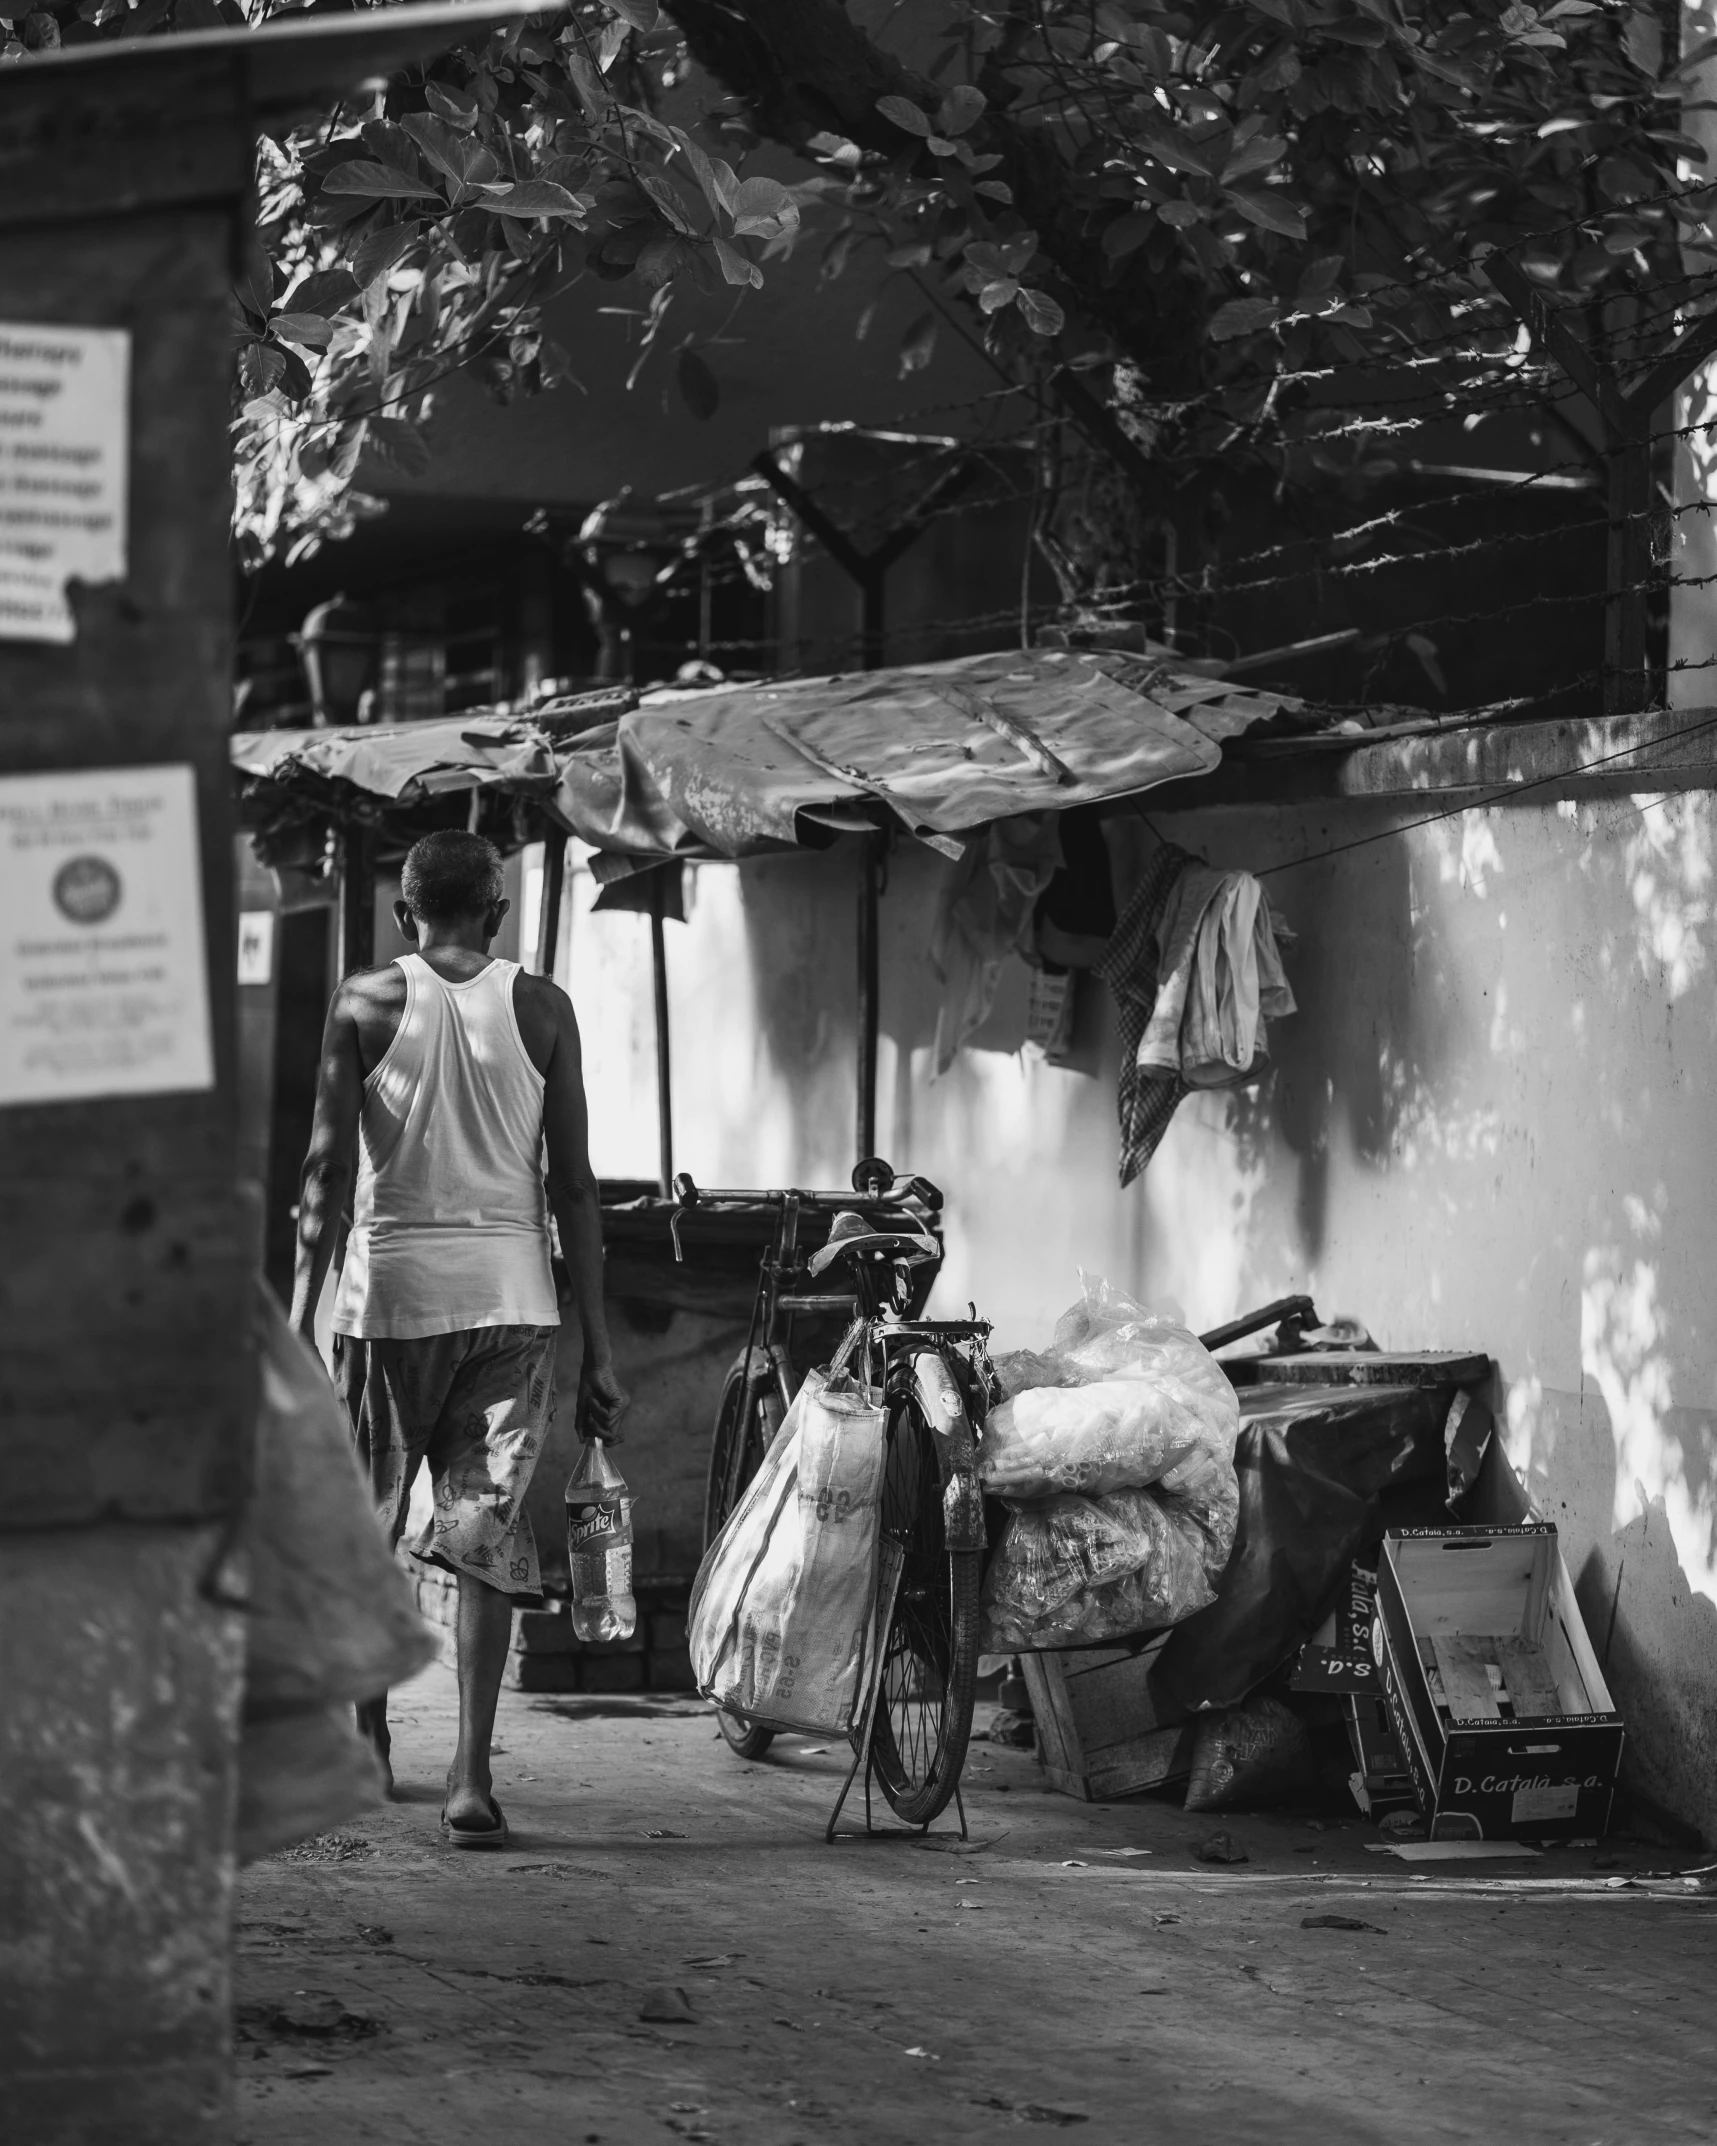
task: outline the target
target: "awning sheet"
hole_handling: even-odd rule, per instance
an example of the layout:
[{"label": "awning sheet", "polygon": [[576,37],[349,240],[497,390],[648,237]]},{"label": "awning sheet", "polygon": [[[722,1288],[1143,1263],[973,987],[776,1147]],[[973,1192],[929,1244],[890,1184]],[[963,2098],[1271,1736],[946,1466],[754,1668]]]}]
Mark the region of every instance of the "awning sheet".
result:
[{"label": "awning sheet", "polygon": [[374,796],[395,801],[496,784],[552,792],[560,773],[554,744],[545,732],[524,719],[472,716],[387,727],[275,730],[235,735],[231,753],[236,772],[267,782],[289,784],[302,776],[342,782]]},{"label": "awning sheet", "polygon": [[448,791],[496,787],[526,798],[594,848],[642,863],[678,857],[739,857],[828,839],[829,832],[895,821],[937,847],[956,853],[963,837],[997,819],[1127,796],[1218,766],[1223,740],[1265,722],[1311,715],[1278,694],[1229,686],[1158,660],[1110,652],[1037,650],[772,685],[654,694],[610,724],[556,737],[554,703],[525,716],[482,715],[382,729],[262,733],[234,738],[234,767],[249,779],[246,818],[256,825],[300,790],[327,802],[343,785],[405,809]]}]

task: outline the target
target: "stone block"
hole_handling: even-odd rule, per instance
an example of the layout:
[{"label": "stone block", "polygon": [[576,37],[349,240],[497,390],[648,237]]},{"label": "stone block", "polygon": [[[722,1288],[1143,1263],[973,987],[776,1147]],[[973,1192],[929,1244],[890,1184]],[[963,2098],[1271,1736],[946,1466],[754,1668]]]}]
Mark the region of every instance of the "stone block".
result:
[{"label": "stone block", "polygon": [[581,1690],[581,1658],[575,1655],[563,1653],[515,1654],[509,1658],[504,1680],[507,1688],[532,1693],[563,1693]]},{"label": "stone block", "polygon": [[570,1615],[550,1610],[525,1610],[515,1613],[511,1650],[516,1654],[564,1654],[579,1651],[581,1646],[576,1636]]},{"label": "stone block", "polygon": [[671,1612],[652,1612],[647,1621],[648,1641],[651,1651],[684,1651],[687,1638],[687,1625],[686,1612],[682,1609]]},{"label": "stone block", "polygon": [[697,1688],[689,1651],[682,1647],[678,1650],[652,1650],[648,1657],[648,1682],[650,1690],[693,1693]]},{"label": "stone block", "polygon": [[624,1693],[641,1691],[645,1684],[645,1658],[640,1652],[623,1654],[588,1654],[579,1658],[582,1690],[594,1693]]}]

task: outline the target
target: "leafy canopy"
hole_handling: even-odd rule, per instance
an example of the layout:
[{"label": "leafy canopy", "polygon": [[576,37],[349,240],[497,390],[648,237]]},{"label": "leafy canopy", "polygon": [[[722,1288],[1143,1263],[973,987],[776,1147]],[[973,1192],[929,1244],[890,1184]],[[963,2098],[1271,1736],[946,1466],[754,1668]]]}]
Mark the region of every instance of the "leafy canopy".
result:
[{"label": "leafy canopy", "polygon": [[[647,342],[661,335],[675,283],[751,288],[795,242],[808,211],[828,225],[825,274],[873,245],[931,301],[900,352],[903,370],[927,362],[941,309],[963,306],[1004,365],[1082,365],[1151,452],[1197,460],[1251,449],[1338,467],[1343,429],[1329,383],[1347,368],[1447,383],[1476,353],[1501,381],[1524,378],[1515,321],[1479,268],[1485,246],[1505,247],[1623,360],[1659,347],[1703,288],[1710,250],[1698,147],[1680,129],[1689,67],[1717,44],[1668,64],[1657,15],[1620,0],[1024,0],[946,0],[944,49],[924,72],[859,30],[838,0],[669,0],[577,0],[567,13],[479,38],[259,150],[259,247],[236,296],[235,527],[245,562],[301,555],[375,507],[356,488],[361,459],[420,470],[434,386],[470,364],[503,399],[575,378],[576,359],[544,333],[544,303],[581,274],[640,285]],[[245,22],[232,0],[49,0],[0,24],[0,64],[75,41]],[[791,144],[821,170],[800,187],[734,168],[758,133]],[[719,79],[739,110],[699,122],[688,96],[688,58]],[[716,407],[716,375],[688,348],[677,375],[694,412]]]}]

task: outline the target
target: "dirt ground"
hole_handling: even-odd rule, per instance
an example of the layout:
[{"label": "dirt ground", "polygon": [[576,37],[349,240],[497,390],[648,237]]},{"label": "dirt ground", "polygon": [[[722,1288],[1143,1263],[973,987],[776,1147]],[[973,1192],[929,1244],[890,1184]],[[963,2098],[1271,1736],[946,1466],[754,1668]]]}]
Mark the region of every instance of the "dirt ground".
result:
[{"label": "dirt ground", "polygon": [[[395,1698],[395,1762],[405,1800],[245,1873],[240,1900],[240,2137],[250,2145],[630,2146],[630,2142],[992,2141],[1022,2125],[1073,2129],[1091,2141],[1488,2142],[1599,2146],[1717,2139],[1717,1896],[1696,1880],[1649,1874],[1703,1859],[1620,1842],[1515,1861],[1416,1869],[1374,1849],[1371,1828],[1288,1816],[1203,1820],[1154,1797],[1092,1808],[1042,1790],[1031,1755],[977,1743],[967,1775],[968,1844],[950,1817],[929,1835],[822,1840],[843,1766],[842,1749],[788,1737],[758,1766],[741,1766],[696,1701],[503,1697],[495,1785],[514,1829],[511,1852],[478,1854],[444,1848],[436,1824],[455,1711],[451,1674],[438,1665]],[[1193,1853],[1221,1825],[1250,1860],[1213,1868]]]}]

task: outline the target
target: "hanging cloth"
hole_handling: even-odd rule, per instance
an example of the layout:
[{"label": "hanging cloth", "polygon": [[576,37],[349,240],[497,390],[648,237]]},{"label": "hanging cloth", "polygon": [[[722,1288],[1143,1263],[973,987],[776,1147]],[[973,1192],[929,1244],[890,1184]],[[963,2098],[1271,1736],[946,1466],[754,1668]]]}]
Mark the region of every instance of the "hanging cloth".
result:
[{"label": "hanging cloth", "polygon": [[1124,1188],[1140,1174],[1159,1145],[1182,1097],[1190,1091],[1179,1070],[1178,1056],[1171,1067],[1162,1069],[1140,1065],[1140,1046],[1158,998],[1161,931],[1183,874],[1194,865],[1186,853],[1172,844],[1163,844],[1150,860],[1140,882],[1122,912],[1098,971],[1116,996],[1120,1052],[1118,1102],[1121,1142],[1119,1181]]},{"label": "hanging cloth", "polygon": [[943,890],[932,931],[929,957],[944,985],[933,1048],[933,1078],[946,1073],[963,1043],[987,1018],[993,1006],[1004,961],[1014,952],[1023,952],[1031,936],[1036,905],[1063,862],[1057,814],[1039,814],[1001,820],[970,841]]}]

